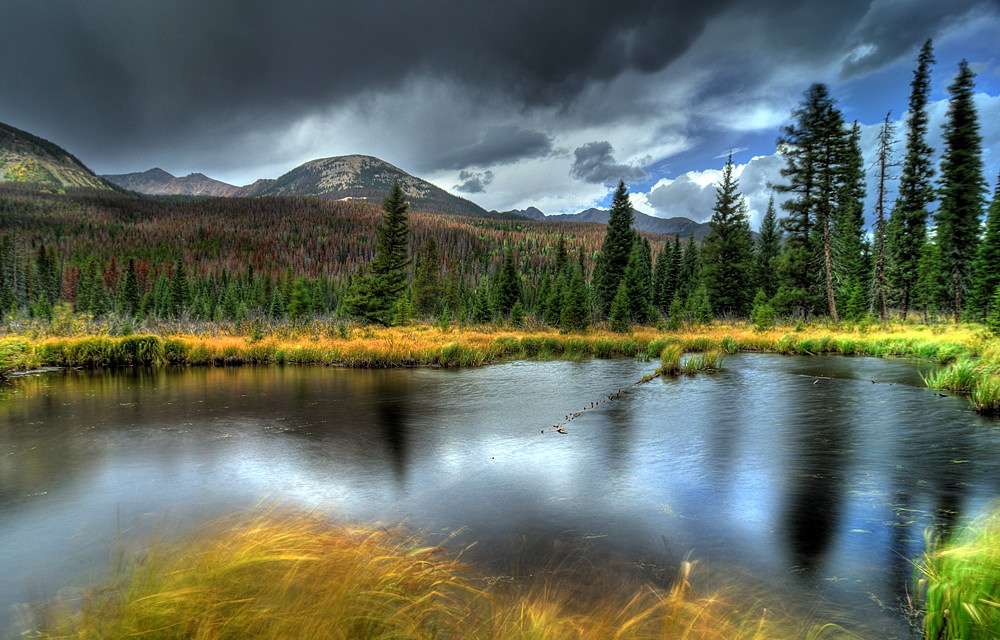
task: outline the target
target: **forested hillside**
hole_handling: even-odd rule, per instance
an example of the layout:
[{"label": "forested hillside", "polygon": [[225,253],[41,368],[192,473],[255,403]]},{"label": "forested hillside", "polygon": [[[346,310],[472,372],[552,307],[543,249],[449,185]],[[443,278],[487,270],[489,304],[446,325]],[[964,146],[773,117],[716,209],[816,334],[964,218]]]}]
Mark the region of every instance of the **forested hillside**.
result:
[{"label": "forested hillside", "polygon": [[[0,191],[0,306],[46,317],[59,302],[71,304],[78,312],[204,319],[237,319],[258,314],[278,318],[316,313],[336,315],[351,279],[372,259],[375,230],[382,217],[382,209],[364,201],[334,201],[304,197],[212,198],[196,202],[167,201],[81,190],[58,196],[29,186],[5,185]],[[418,290],[414,313],[435,317],[445,310],[458,318],[471,317],[477,289],[501,269],[506,252],[514,258],[526,310],[535,310],[553,269],[560,247],[589,273],[605,232],[603,225],[483,219],[411,212],[409,218],[410,277],[422,263],[424,282],[431,272],[433,298]],[[648,235],[652,247],[662,248],[668,237]],[[432,256],[426,249],[429,243],[436,247]]]}]

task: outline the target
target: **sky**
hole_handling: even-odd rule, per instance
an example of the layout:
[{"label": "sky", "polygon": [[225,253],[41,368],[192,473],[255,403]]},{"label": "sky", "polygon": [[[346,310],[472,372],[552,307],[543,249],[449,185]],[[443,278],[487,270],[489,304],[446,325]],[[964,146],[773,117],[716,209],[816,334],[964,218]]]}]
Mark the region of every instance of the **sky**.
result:
[{"label": "sky", "polygon": [[847,120],[861,123],[866,161],[873,163],[877,131],[887,113],[897,125],[896,156],[903,156],[909,86],[920,45],[933,38],[937,63],[932,71],[931,144],[940,152],[950,82],[964,58],[976,73],[976,99],[991,195],[1000,169],[1000,0],[608,0],[470,2],[465,0],[5,0],[0,6],[0,120],[62,145],[97,173],[128,173],[159,167],[179,177],[196,171],[237,186],[276,177],[311,159],[356,153],[376,156],[488,209],[504,211],[535,206],[547,214],[570,213],[607,204],[618,180],[625,180],[635,209],[662,217],[709,219],[721,170],[730,152],[756,229],[785,161],[775,154],[775,141],[811,83],[826,83]]}]

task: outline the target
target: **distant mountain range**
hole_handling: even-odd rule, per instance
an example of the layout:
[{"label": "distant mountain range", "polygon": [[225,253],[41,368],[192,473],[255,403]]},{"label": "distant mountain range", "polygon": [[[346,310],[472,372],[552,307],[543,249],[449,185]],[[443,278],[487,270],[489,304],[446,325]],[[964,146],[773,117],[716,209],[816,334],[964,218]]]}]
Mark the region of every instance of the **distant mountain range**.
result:
[{"label": "distant mountain range", "polygon": [[[400,184],[412,209],[417,211],[481,217],[560,222],[584,222],[608,224],[609,211],[591,208],[576,214],[545,215],[536,208],[503,212],[487,211],[473,202],[453,195],[378,158],[362,155],[350,155],[319,159],[304,163],[276,179],[260,179],[247,186],[235,186],[198,173],[177,177],[159,168],[137,173],[98,176],[71,154],[53,143],[0,122],[0,181],[26,182],[62,187],[87,187],[101,189],[124,189],[142,194],[159,196],[176,195],[207,197],[308,196],[339,200],[358,199],[381,203],[396,181]],[[698,223],[685,217],[661,218],[636,211],[634,227],[643,231],[687,238],[692,232],[699,242],[710,230],[708,223]]]},{"label": "distant mountain range", "polygon": [[378,204],[388,195],[394,183],[399,183],[413,210],[480,217],[495,217],[502,214],[491,213],[471,201],[455,196],[432,184],[375,157],[360,155],[349,155],[314,160],[304,163],[276,179],[261,179],[247,186],[239,187],[209,178],[199,173],[178,178],[158,168],[140,173],[108,175],[102,177],[124,188],[150,195],[177,195],[243,197],[274,196],[312,196],[338,200],[351,199],[369,200]]},{"label": "distant mountain range", "polygon": [[[700,241],[711,229],[709,222],[699,223],[685,217],[660,218],[635,210],[633,228],[643,231],[681,237],[687,239],[693,231],[696,241]],[[506,213],[514,214],[533,220],[576,222],[589,222],[607,224],[610,216],[609,211],[595,208],[591,208],[576,214],[560,214],[547,216],[535,207],[530,207],[525,210],[515,210]]]}]

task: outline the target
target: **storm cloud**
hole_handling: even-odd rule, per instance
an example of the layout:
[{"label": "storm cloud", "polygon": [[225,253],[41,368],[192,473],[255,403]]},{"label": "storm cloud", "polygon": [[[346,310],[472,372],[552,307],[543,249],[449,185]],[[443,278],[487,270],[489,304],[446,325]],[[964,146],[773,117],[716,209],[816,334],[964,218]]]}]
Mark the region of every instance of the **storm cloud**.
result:
[{"label": "storm cloud", "polygon": [[450,0],[411,2],[327,0],[170,0],[8,0],[0,4],[0,120],[63,145],[99,173],[122,173],[160,166],[178,175],[197,171],[238,184],[277,175],[313,158],[352,153],[373,154],[448,189],[475,195],[481,205],[502,210],[545,204],[563,211],[601,204],[619,178],[663,205],[666,191],[650,192],[669,168],[674,181],[687,172],[719,168],[717,150],[749,146],[751,155],[773,154],[775,133],[811,82],[829,82],[850,107],[847,117],[875,125],[889,108],[902,115],[913,58],[926,38],[934,38],[940,63],[951,67],[965,56],[981,70],[979,88],[990,96],[1000,94],[1000,54],[995,35],[1000,26],[1000,10],[994,0],[802,0],[619,0],[512,0],[501,5]]},{"label": "storm cloud", "polygon": [[472,194],[476,194],[485,192],[488,185],[493,181],[494,177],[493,172],[488,170],[484,172],[471,172],[462,170],[459,175],[460,184],[454,186],[455,190],[463,193]]},{"label": "storm cloud", "polygon": [[619,163],[614,158],[612,145],[606,141],[588,142],[574,151],[575,160],[570,171],[572,176],[590,183],[611,185],[623,181],[630,182],[643,179],[648,175],[641,168]]}]

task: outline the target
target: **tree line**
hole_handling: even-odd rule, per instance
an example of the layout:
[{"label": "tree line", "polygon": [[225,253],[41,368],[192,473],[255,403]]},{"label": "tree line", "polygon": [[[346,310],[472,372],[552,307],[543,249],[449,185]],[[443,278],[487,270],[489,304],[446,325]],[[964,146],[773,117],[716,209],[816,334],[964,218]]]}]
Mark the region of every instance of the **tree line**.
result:
[{"label": "tree line", "polygon": [[[905,124],[906,152],[899,166],[892,155],[897,138],[888,114],[880,130],[871,227],[865,227],[866,175],[859,124],[847,123],[825,84],[811,85],[776,142],[785,163],[775,193],[784,196],[779,217],[773,196],[755,238],[731,156],[723,167],[707,236],[701,241],[637,233],[627,188],[621,181],[613,195],[608,226],[464,218],[411,212],[397,184],[380,210],[361,202],[340,203],[306,198],[210,199],[190,204],[82,192],[59,197],[22,190],[0,194],[0,311],[49,319],[59,303],[93,316],[237,321],[257,317],[295,322],[316,315],[398,325],[416,319],[474,324],[530,322],[578,332],[597,322],[625,332],[634,324],[675,325],[718,318],[747,319],[766,326],[778,315],[801,319],[826,317],[836,321],[922,314],[925,320],[944,314],[955,320],[1000,320],[1000,184],[988,209],[978,121],[973,99],[974,75],[964,61],[952,83],[939,166],[928,140],[928,101],[933,48],[928,40],[918,55]],[[900,166],[898,196],[890,203],[886,186]]]}]

